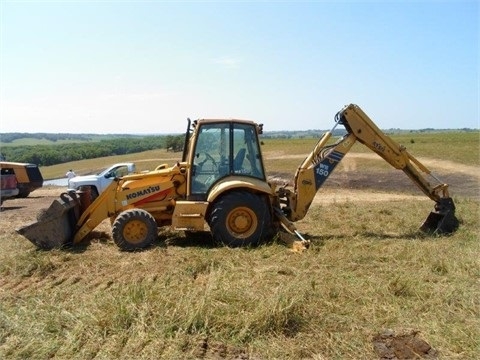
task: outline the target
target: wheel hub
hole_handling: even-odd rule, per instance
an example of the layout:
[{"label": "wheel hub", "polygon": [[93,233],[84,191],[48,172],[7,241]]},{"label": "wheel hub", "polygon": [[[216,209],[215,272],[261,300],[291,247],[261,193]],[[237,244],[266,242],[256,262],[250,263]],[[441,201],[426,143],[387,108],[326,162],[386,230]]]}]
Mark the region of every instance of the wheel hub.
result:
[{"label": "wheel hub", "polygon": [[229,214],[227,222],[229,231],[237,236],[247,237],[251,235],[255,231],[257,222],[257,218],[255,213],[250,209],[246,207],[241,207],[235,209]]},{"label": "wheel hub", "polygon": [[148,229],[145,223],[141,221],[137,220],[132,220],[126,224],[123,231],[123,235],[125,239],[129,242],[134,243],[138,243],[144,240],[148,233]]}]

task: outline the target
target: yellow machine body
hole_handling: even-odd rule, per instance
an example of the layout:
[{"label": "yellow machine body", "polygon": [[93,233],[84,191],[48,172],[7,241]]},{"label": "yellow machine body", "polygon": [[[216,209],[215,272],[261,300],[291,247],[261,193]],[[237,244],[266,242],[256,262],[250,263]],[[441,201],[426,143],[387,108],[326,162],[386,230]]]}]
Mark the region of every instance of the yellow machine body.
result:
[{"label": "yellow machine body", "polygon": [[[259,137],[262,132],[262,125],[248,120],[230,119],[205,119],[188,122],[182,159],[172,166],[161,164],[151,171],[117,178],[89,205],[87,196],[73,192],[64,194],[39,216],[38,221],[16,230],[40,248],[50,248],[79,243],[105,219],[109,218],[112,225],[112,235],[116,244],[124,250],[134,250],[148,246],[157,238],[159,227],[168,226],[174,229],[190,232],[210,232],[215,241],[230,246],[242,246],[256,244],[278,232],[280,226],[289,233],[296,235],[305,246],[308,242],[297,231],[293,223],[305,217],[318,191],[343,158],[357,141],[365,145],[395,168],[401,170],[430,198],[435,202],[435,208],[421,227],[422,231],[441,234],[454,232],[458,226],[453,200],[449,197],[447,184],[443,183],[405,149],[381,131],[357,105],[352,104],[343,108],[335,117],[336,123],[332,130],[325,133],[299,166],[295,174],[293,187],[277,187],[267,181]],[[346,134],[331,145],[330,140],[336,125],[344,125]]]}]

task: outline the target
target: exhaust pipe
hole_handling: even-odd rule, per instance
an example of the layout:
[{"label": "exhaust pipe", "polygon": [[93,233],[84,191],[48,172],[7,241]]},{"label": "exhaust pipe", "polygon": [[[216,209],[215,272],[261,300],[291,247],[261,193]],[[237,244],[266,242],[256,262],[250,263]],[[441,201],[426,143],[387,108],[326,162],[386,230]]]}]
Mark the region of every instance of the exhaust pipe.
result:
[{"label": "exhaust pipe", "polygon": [[442,198],[435,204],[435,208],[428,216],[420,228],[423,232],[430,234],[446,235],[454,233],[457,229],[459,225],[459,222],[455,215],[455,206],[453,200],[449,197],[445,197],[447,198]]},{"label": "exhaust pipe", "polygon": [[44,210],[37,215],[37,221],[17,229],[15,231],[26,238],[39,248],[47,250],[55,248],[61,248],[72,244],[77,222],[81,213],[81,203],[75,191],[60,194],[60,199],[54,200],[50,207]]}]

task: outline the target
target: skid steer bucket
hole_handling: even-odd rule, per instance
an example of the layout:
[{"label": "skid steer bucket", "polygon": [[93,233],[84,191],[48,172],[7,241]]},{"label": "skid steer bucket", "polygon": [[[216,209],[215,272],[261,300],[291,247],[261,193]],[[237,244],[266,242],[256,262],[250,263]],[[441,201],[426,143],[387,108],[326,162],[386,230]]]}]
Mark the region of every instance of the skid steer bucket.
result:
[{"label": "skid steer bucket", "polygon": [[15,230],[22,235],[38,247],[42,249],[47,249],[60,248],[65,246],[71,244],[73,239],[76,223],[80,215],[80,202],[75,192],[71,192],[61,194],[60,199],[54,200],[50,207],[37,215],[37,221]]},{"label": "skid steer bucket", "polygon": [[440,201],[436,203],[434,211],[431,212],[420,228],[423,231],[430,234],[450,234],[456,231],[458,227],[459,222],[455,215],[455,206],[452,199],[449,197],[440,199]]}]

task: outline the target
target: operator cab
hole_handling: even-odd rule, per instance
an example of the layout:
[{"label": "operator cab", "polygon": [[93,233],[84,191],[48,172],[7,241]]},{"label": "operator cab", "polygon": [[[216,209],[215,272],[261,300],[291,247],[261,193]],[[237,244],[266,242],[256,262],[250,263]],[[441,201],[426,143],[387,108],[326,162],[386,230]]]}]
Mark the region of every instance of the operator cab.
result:
[{"label": "operator cab", "polygon": [[253,122],[244,120],[197,120],[192,125],[197,128],[195,134],[192,138],[194,148],[190,160],[192,167],[189,180],[190,184],[189,200],[206,200],[208,192],[215,183],[228,176],[243,176],[256,178],[265,181],[265,176],[259,144],[258,135],[262,128]]}]

